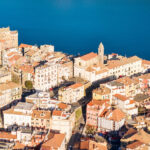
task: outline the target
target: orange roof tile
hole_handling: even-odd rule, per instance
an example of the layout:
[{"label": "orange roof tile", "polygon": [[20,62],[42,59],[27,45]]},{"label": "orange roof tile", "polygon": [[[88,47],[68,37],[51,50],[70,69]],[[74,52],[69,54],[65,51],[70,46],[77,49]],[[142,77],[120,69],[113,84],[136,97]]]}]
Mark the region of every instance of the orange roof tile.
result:
[{"label": "orange roof tile", "polygon": [[17,54],[18,55],[20,53],[16,52],[11,52],[6,55],[8,56],[14,55]]},{"label": "orange roof tile", "polygon": [[52,114],[54,116],[61,116],[62,115],[62,111],[56,110],[54,110]]},{"label": "orange roof tile", "polygon": [[20,44],[19,48],[31,48],[32,46],[33,45],[24,44]]},{"label": "orange roof tile", "polygon": [[134,100],[130,100],[130,104],[132,104],[136,102]]},{"label": "orange roof tile", "polygon": [[94,58],[98,56],[96,53],[90,52],[92,53],[89,53],[85,55],[80,57],[80,59],[85,60],[83,61],[87,61]]},{"label": "orange roof tile", "polygon": [[23,56],[18,55],[15,55],[9,59],[10,62],[15,61],[16,61]]},{"label": "orange roof tile", "polygon": [[141,60],[140,58],[136,56],[134,56],[127,58],[123,58],[120,60],[112,60],[108,61],[107,66],[109,69],[113,69],[113,68],[121,66],[135,62]]},{"label": "orange roof tile", "polygon": [[125,118],[125,114],[119,109],[116,109],[112,111],[112,118],[111,116],[110,120],[119,121],[120,121]]},{"label": "orange roof tile", "polygon": [[81,83],[76,83],[66,88],[70,88],[75,89],[80,87],[84,85]]},{"label": "orange roof tile", "polygon": [[54,134],[54,136],[49,139],[49,140],[42,144],[42,148],[46,147],[50,149],[51,150],[51,148],[56,149],[61,148],[59,147],[63,144],[62,143],[65,139],[65,134]]},{"label": "orange roof tile", "polygon": [[38,110],[33,110],[32,114],[32,118],[45,119],[50,119],[51,115],[51,112],[50,111]]},{"label": "orange roof tile", "polygon": [[146,65],[150,65],[150,61],[146,60],[142,60],[142,64]]},{"label": "orange roof tile", "polygon": [[29,73],[34,74],[34,68],[30,65],[23,65],[19,67],[23,72],[25,72]]},{"label": "orange roof tile", "polygon": [[16,139],[17,137],[17,136],[12,134],[9,132],[0,132],[0,139],[7,139],[11,140],[12,139]]},{"label": "orange roof tile", "polygon": [[120,100],[125,101],[129,99],[125,96],[120,94],[117,94],[113,95],[113,96]]},{"label": "orange roof tile", "polygon": [[15,147],[14,145],[13,150],[18,150],[26,148],[24,147],[26,146],[19,142],[16,142]]},{"label": "orange roof tile", "polygon": [[109,99],[105,100],[96,100],[92,99],[94,100],[90,101],[87,105],[91,106],[96,105],[102,106],[104,103],[108,103],[109,101]]},{"label": "orange roof tile", "polygon": [[67,104],[63,103],[59,103],[58,106],[60,109],[65,109],[69,106]]}]

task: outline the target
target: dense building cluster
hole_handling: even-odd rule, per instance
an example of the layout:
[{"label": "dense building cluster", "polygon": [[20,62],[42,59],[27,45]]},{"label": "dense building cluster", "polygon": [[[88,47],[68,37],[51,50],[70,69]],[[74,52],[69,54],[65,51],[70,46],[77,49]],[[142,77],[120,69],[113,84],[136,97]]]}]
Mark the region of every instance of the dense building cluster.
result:
[{"label": "dense building cluster", "polygon": [[11,28],[1,28],[0,31],[0,116],[0,124],[1,128],[0,135],[0,139],[3,149],[23,149],[60,150],[82,149],[80,150],[104,150],[114,148],[118,148],[130,150],[135,149],[145,150],[150,148],[150,117],[150,75],[149,71],[150,67],[150,61],[134,56],[128,58],[114,53],[108,55],[104,55],[104,47],[101,42],[98,48],[98,53],[91,52],[82,56],[75,56],[69,55],[56,51],[53,45],[43,45],[39,46],[35,45],[22,44],[18,45],[18,32],[9,30]]}]

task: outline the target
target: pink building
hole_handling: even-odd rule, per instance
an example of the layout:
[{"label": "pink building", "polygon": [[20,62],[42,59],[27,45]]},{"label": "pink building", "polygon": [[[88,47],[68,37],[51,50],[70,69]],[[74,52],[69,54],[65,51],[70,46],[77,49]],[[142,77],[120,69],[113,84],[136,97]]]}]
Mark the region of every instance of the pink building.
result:
[{"label": "pink building", "polygon": [[107,106],[111,106],[107,103],[109,103],[109,100],[93,100],[87,104],[86,117],[86,124],[92,126],[96,128],[98,127],[98,119],[99,113]]},{"label": "pink building", "polygon": [[139,77],[140,84],[140,88],[144,90],[148,88],[149,86],[150,88],[150,72],[149,74],[145,74]]}]

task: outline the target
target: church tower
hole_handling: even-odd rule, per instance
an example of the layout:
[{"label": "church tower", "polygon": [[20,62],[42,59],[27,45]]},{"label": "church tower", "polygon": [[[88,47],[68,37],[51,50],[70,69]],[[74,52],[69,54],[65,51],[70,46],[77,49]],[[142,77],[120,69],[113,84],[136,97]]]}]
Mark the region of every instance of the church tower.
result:
[{"label": "church tower", "polygon": [[102,41],[99,45],[98,50],[98,54],[100,63],[104,64],[104,47],[102,43]]}]

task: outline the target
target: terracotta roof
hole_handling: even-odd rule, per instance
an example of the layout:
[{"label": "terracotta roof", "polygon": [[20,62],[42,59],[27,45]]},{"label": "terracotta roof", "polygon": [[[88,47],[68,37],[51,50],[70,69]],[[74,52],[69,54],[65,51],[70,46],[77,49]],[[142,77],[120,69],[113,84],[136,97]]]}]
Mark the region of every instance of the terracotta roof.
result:
[{"label": "terracotta roof", "polygon": [[11,55],[20,54],[18,52],[11,52],[6,55],[8,56],[13,56]]},{"label": "terracotta roof", "polygon": [[13,139],[17,139],[17,136],[12,134],[9,132],[0,132],[0,139],[6,139],[10,140]]},{"label": "terracotta roof", "polygon": [[[84,141],[81,141],[80,144],[80,150],[107,150],[107,146],[105,144],[98,142],[96,142],[92,140],[88,140]],[[95,147],[95,149],[92,148]]]},{"label": "terracotta roof", "polygon": [[136,56],[134,56],[127,58],[123,58],[120,60],[112,60],[108,61],[107,66],[109,69],[113,69],[113,68],[122,66],[127,64],[136,62],[137,61],[142,60],[140,58]]},{"label": "terracotta roof", "polygon": [[127,145],[127,148],[133,149],[133,150],[143,145],[145,143],[143,143],[139,141],[136,141],[131,144]]},{"label": "terracotta roof", "polygon": [[112,91],[108,88],[104,86],[101,87],[93,90],[93,93],[104,95],[112,93],[110,92]]},{"label": "terracotta roof", "polygon": [[131,136],[129,140],[133,140],[131,141],[136,140],[140,141],[145,144],[149,144],[150,138],[150,134],[149,134],[142,129],[140,131],[132,136]]},{"label": "terracotta roof", "polygon": [[146,60],[142,60],[142,64],[146,65],[150,65],[150,61]]},{"label": "terracotta roof", "polygon": [[56,110],[54,110],[52,114],[54,116],[61,116],[62,115],[62,111]]},{"label": "terracotta roof", "polygon": [[61,147],[63,140],[64,142],[65,137],[65,134],[54,134],[54,136],[44,143],[42,144],[42,148],[46,147],[50,149],[48,150],[51,150],[51,148],[56,149],[60,148],[60,145]]},{"label": "terracotta roof", "polygon": [[134,100],[130,100],[130,104],[132,104],[136,102]]},{"label": "terracotta roof", "polygon": [[14,145],[13,150],[18,150],[26,148],[24,147],[26,146],[19,142],[16,142],[15,147]]},{"label": "terracotta roof", "polygon": [[108,119],[116,121],[120,121],[125,118],[125,114],[119,109],[116,109],[112,111],[112,116]]},{"label": "terracotta roof", "polygon": [[34,68],[30,65],[21,65],[19,68],[24,72],[32,74],[34,74]]},{"label": "terracotta roof", "polygon": [[32,54],[33,55],[38,51],[36,51],[32,49],[31,48],[28,52],[27,51],[25,55],[31,56],[32,58]]},{"label": "terracotta roof", "polygon": [[70,88],[75,89],[80,87],[84,85],[81,83],[76,83],[66,88]]},{"label": "terracotta roof", "polygon": [[135,78],[131,79],[131,78],[126,76],[126,77],[121,78],[116,80],[118,82],[122,83],[127,86],[133,84],[133,83],[136,84],[140,82],[136,79],[138,78]]},{"label": "terracotta roof", "polygon": [[50,119],[51,115],[51,112],[50,111],[38,110],[33,110],[32,117],[32,118],[45,119]]},{"label": "terracotta roof", "polygon": [[65,109],[69,106],[67,104],[63,103],[59,103],[58,106],[60,109]]},{"label": "terracotta roof", "polygon": [[108,103],[110,101],[108,100],[94,100],[94,99],[87,104],[87,105],[91,106],[96,105],[102,106],[104,103]]},{"label": "terracotta roof", "polygon": [[125,134],[123,135],[123,139],[126,139],[132,136],[137,133],[137,130],[133,128],[129,128]]},{"label": "terracotta roof", "polygon": [[24,44],[20,44],[19,48],[31,48],[32,46],[33,45]]},{"label": "terracotta roof", "polygon": [[8,60],[11,61],[9,62],[16,61],[23,56],[16,54],[18,55],[15,55]]},{"label": "terracotta roof", "polygon": [[91,141],[88,140],[86,141],[81,141],[80,144],[80,150],[88,150],[89,148],[89,142]]},{"label": "terracotta roof", "polygon": [[129,99],[125,96],[120,94],[117,94],[113,95],[113,96],[120,100],[125,101]]},{"label": "terracotta roof", "polygon": [[115,55],[119,55],[117,53],[114,53],[110,54],[114,56]]},{"label": "terracotta roof", "polygon": [[98,56],[96,53],[90,52],[92,53],[89,53],[85,55],[80,57],[80,59],[85,60],[83,61],[87,61],[94,58]]}]

